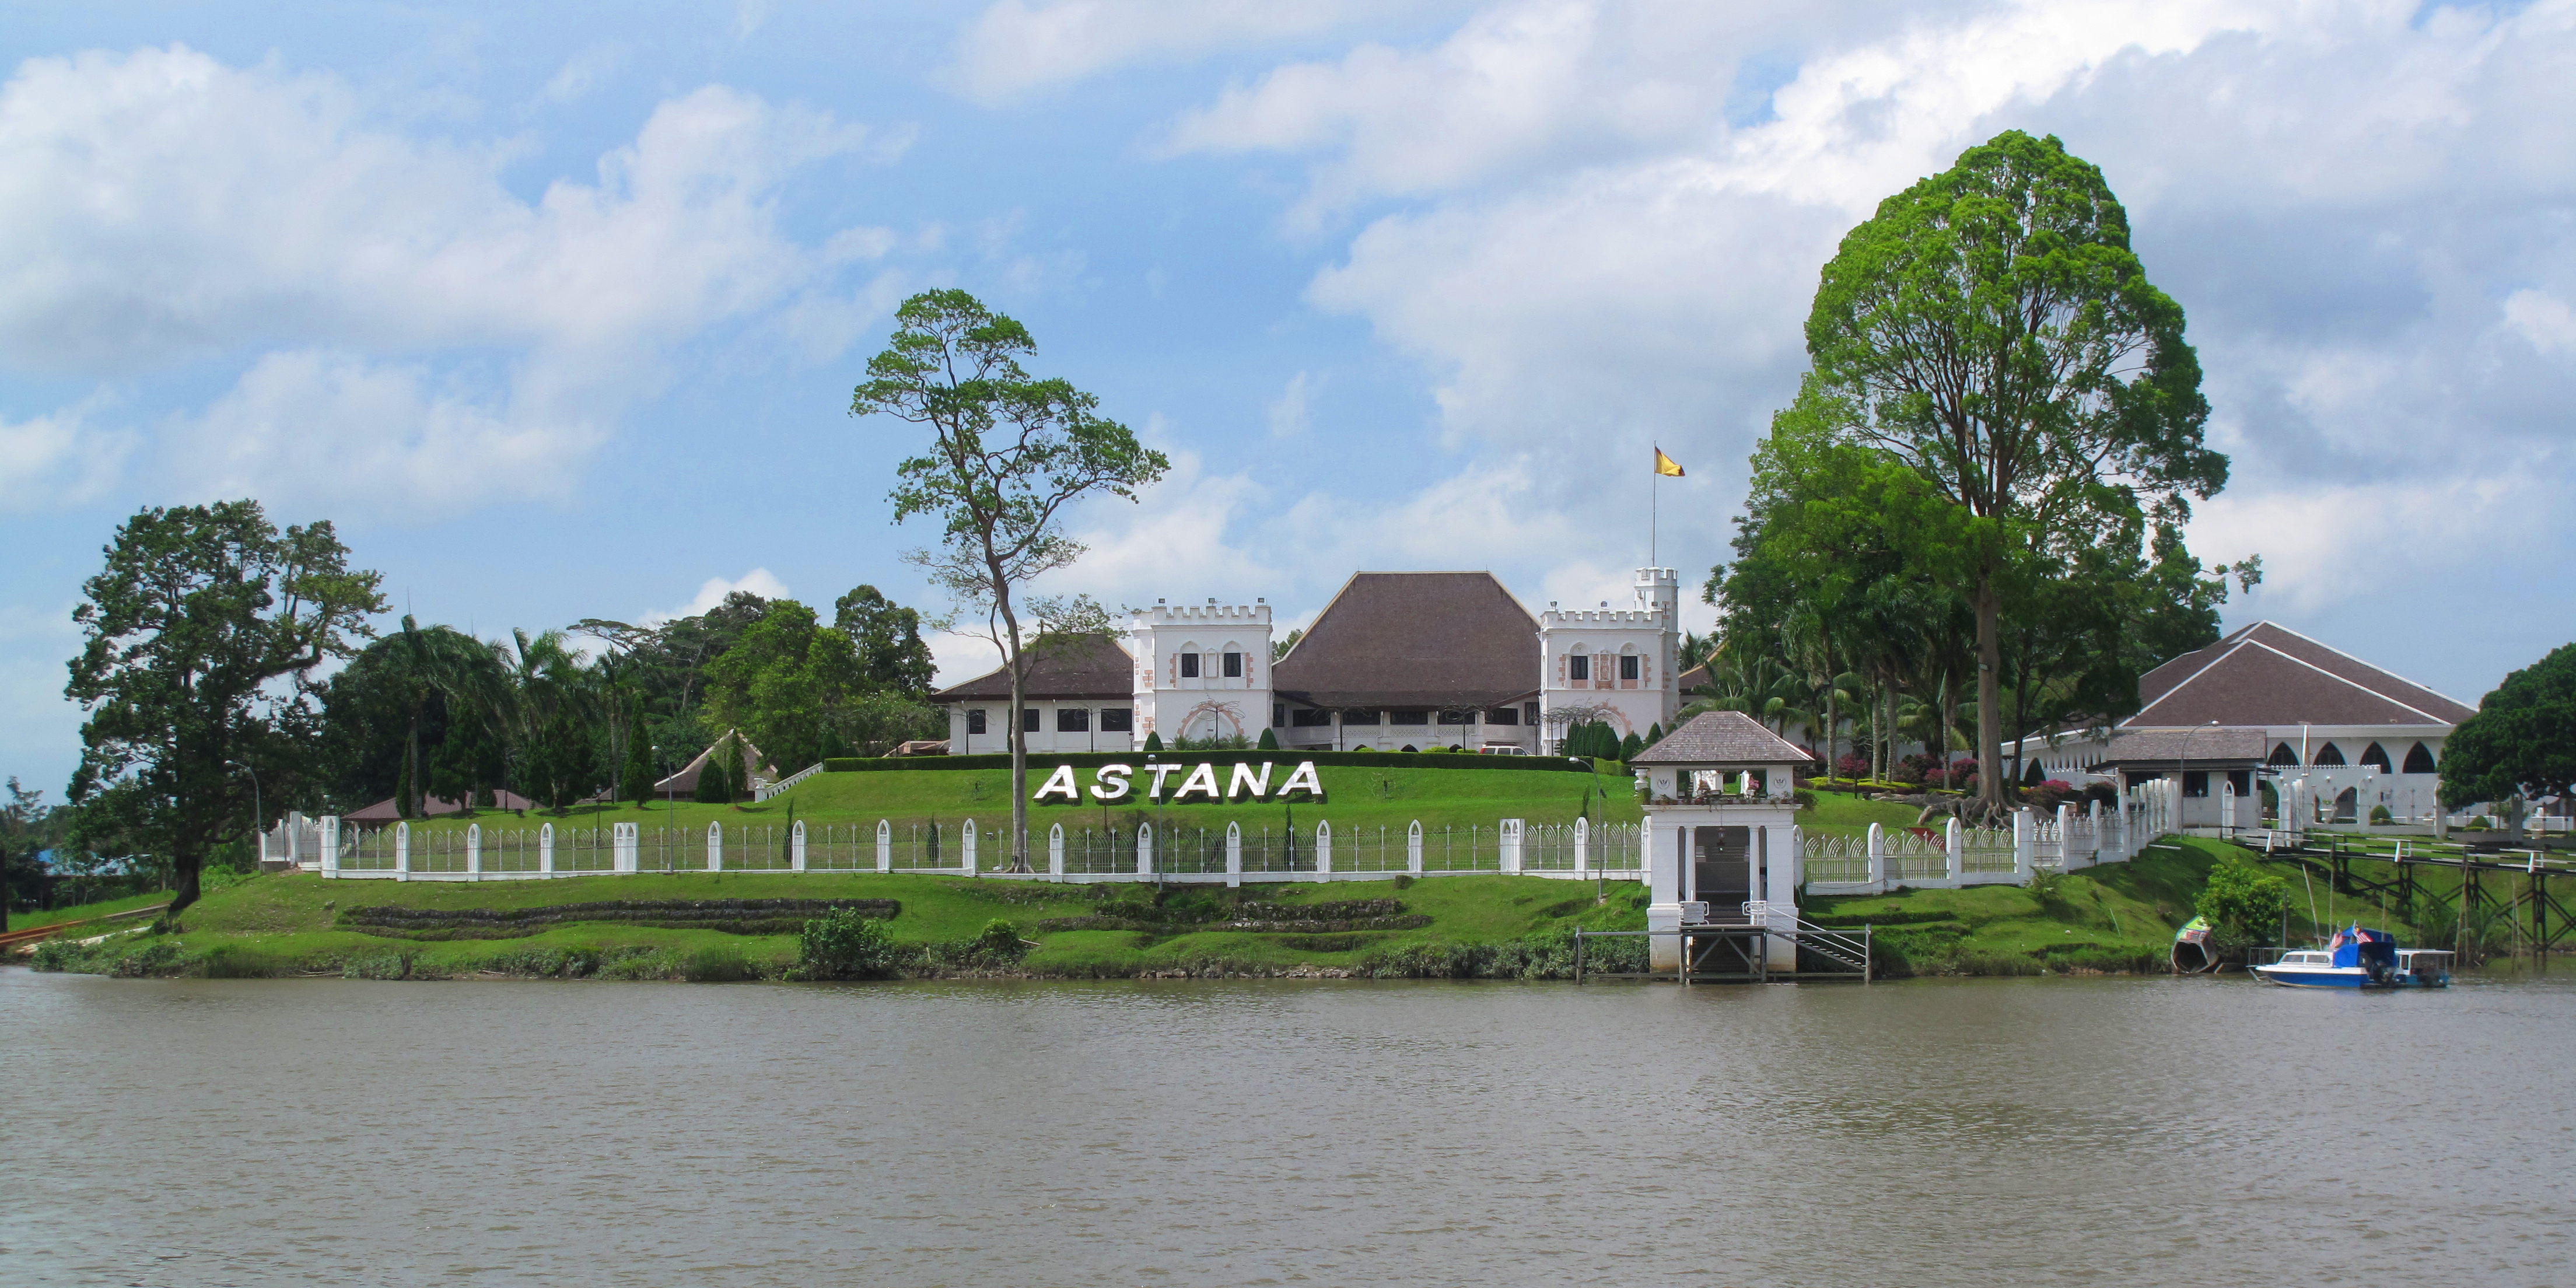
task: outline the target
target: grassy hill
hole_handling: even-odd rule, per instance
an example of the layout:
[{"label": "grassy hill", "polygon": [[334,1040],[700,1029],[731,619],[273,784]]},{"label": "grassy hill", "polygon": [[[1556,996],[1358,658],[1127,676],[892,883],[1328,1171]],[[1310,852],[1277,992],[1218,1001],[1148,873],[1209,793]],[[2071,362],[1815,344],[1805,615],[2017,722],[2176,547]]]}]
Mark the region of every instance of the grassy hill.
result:
[{"label": "grassy hill", "polygon": [[[1165,805],[1158,814],[1173,826],[1222,828],[1228,820],[1280,827],[1292,809],[1301,829],[1328,818],[1336,828],[1385,826],[1398,831],[1417,818],[1427,827],[1493,827],[1501,817],[1519,817],[1535,823],[1569,823],[1590,806],[1595,821],[1635,823],[1642,816],[1629,778],[1619,774],[1550,773],[1519,769],[1322,766],[1325,802]],[[460,828],[475,820],[487,826],[535,827],[545,821],[588,827],[623,822],[704,830],[708,823],[783,824],[790,816],[813,823],[851,824],[888,820],[900,827],[916,822],[1007,819],[1010,805],[1008,771],[999,769],[941,769],[818,774],[765,803],[708,806],[688,801],[576,808],[563,814],[484,811],[473,819],[450,817],[414,825],[420,829]],[[1113,806],[1031,805],[1033,824],[1132,828],[1158,812],[1141,798],[1141,781],[1137,793]],[[1042,783],[1044,772],[1034,771],[1030,790]]]},{"label": "grassy hill", "polygon": [[[586,920],[549,925],[505,938],[443,938],[449,928],[412,935],[356,922],[376,908],[506,912],[596,901],[653,906],[723,900],[892,900],[901,910],[886,924],[896,942],[918,948],[929,965],[1066,977],[1314,972],[1413,975],[1564,973],[1569,930],[1642,928],[1643,888],[1613,885],[1600,903],[1592,883],[1496,876],[1256,886],[1237,891],[1177,886],[1158,901],[1152,887],[1064,885],[917,875],[695,873],[572,880],[476,883],[327,881],[303,874],[258,877],[210,895],[187,913],[182,933],[117,935],[91,947],[57,946],[39,965],[122,974],[266,975],[324,973],[374,977],[453,977],[484,973],[714,979],[780,976],[795,959],[796,936]],[[1037,946],[1014,963],[980,961],[968,947],[997,918]]]}]

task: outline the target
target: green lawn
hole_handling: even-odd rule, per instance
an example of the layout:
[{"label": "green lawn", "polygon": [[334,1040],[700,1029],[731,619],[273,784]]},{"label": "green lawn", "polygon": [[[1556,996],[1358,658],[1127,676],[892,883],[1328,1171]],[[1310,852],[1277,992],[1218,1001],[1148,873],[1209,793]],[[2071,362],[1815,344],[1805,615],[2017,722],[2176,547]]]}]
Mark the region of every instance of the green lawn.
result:
[{"label": "green lawn", "polygon": [[548,974],[579,954],[598,961],[642,963],[631,975],[686,976],[692,955],[720,953],[747,964],[749,975],[775,976],[795,959],[795,937],[588,922],[566,924],[508,939],[418,940],[344,925],[340,912],[371,905],[429,909],[520,909],[599,900],[892,899],[902,906],[888,928],[899,944],[940,945],[972,940],[992,919],[1008,920],[1038,945],[1020,966],[1037,975],[1129,976],[1164,971],[1278,972],[1298,968],[1386,973],[1426,954],[1494,953],[1534,939],[1549,953],[1570,928],[1633,929],[1643,927],[1643,887],[1612,884],[1607,903],[1596,903],[1593,883],[1488,875],[1360,882],[1290,883],[1245,888],[1242,917],[1268,906],[1393,899],[1431,924],[1417,928],[1324,934],[1204,930],[1165,934],[1138,930],[1040,929],[1041,920],[1100,914],[1106,901],[1150,898],[1151,890],[1126,884],[1089,886],[899,874],[698,873],[547,881],[455,882],[328,881],[306,874],[262,876],[210,895],[184,915],[184,931],[168,936],[121,936],[88,956],[62,963],[73,969],[109,970],[147,950],[157,956],[121,967],[128,973],[467,975],[482,972]]},{"label": "green lawn", "polygon": [[170,896],[166,890],[38,912],[12,911],[7,929],[11,931],[22,931],[89,920],[117,913],[152,907],[167,902]]}]

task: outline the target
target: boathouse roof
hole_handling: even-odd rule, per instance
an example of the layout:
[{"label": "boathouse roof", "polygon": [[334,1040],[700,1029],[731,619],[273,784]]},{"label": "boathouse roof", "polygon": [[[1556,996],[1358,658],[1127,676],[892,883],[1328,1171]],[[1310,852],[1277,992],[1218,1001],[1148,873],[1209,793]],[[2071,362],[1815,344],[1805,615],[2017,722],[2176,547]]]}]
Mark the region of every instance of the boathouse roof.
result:
[{"label": "boathouse roof", "polygon": [[1711,711],[1695,717],[1631,759],[1631,765],[1770,765],[1803,763],[1814,758],[1743,712]]},{"label": "boathouse roof", "polygon": [[2261,764],[2270,743],[2263,728],[2211,726],[2127,729],[2115,733],[2102,755],[2087,769],[2097,771],[2126,767],[2153,769],[2159,767],[2246,768]]}]

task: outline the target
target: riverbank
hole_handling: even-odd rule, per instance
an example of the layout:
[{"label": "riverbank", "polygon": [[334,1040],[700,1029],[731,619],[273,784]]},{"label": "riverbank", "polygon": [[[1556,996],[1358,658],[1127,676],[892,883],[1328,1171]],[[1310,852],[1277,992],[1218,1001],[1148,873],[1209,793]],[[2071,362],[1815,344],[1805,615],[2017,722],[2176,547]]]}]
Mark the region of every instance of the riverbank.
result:
[{"label": "riverbank", "polygon": [[[677,873],[545,881],[447,882],[328,881],[303,873],[244,878],[215,890],[185,914],[179,933],[131,929],[40,949],[39,968],[127,976],[341,976],[365,978],[582,977],[711,981],[796,978],[800,926],[833,905],[857,904],[882,921],[892,946],[880,973],[911,978],[1002,976],[1067,979],[1183,977],[1569,978],[1573,930],[1641,930],[1647,897],[1642,885],[1491,875],[1255,886],[1066,885],[912,874]],[[2101,866],[2022,887],[2003,886],[1810,900],[1807,918],[1837,928],[1873,927],[1883,976],[2163,972],[2173,928],[2185,921],[2223,846],[2213,841],[2164,841],[2130,863]],[[1586,946],[1593,970],[1640,968],[1643,940],[1617,938]]]}]

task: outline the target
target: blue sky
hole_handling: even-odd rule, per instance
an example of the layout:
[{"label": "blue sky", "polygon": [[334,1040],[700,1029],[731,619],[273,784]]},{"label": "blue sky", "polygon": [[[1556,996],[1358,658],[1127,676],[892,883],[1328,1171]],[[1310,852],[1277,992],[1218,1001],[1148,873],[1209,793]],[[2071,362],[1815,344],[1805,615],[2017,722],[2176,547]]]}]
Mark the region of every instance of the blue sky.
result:
[{"label": "blue sky", "polygon": [[[1803,369],[1799,332],[1820,263],[1878,200],[2004,127],[2057,133],[2109,174],[2152,276],[2186,307],[2235,479],[2191,530],[2204,559],[2263,554],[2270,579],[2228,617],[2271,617],[2467,700],[2570,636],[2570,407],[2576,407],[2576,6],[2228,3],[1794,5],[1008,0],[954,5],[0,6],[0,738],[0,770],[57,791],[76,756],[78,713],[60,698],[73,602],[116,523],[138,506],[253,494],[284,521],[330,517],[403,609],[484,632],[685,610],[734,584],[825,602],[859,581],[926,603],[882,501],[905,430],[846,417],[847,392],[909,291],[962,285],[1031,326],[1041,358],[1176,457],[1176,472],[1137,506],[1101,505],[1079,516],[1095,554],[1062,582],[1118,603],[1261,595],[1298,620],[1357,568],[1493,568],[1529,602],[1611,597],[1644,556],[1647,446],[1658,441],[1692,471],[1663,492],[1662,554],[1695,582],[1721,553],[1754,437]],[[971,645],[940,643],[952,675],[980,665]]]}]

